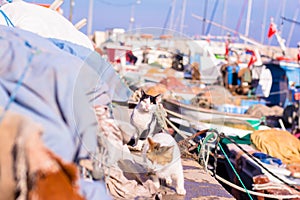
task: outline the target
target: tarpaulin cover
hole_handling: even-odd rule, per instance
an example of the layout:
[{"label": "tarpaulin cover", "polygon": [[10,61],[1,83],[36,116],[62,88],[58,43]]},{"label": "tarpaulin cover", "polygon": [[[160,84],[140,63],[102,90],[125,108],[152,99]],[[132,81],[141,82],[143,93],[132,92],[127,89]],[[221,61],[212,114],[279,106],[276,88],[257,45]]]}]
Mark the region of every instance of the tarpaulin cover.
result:
[{"label": "tarpaulin cover", "polygon": [[108,93],[110,97],[113,101],[120,102],[127,102],[129,98],[132,94],[132,92],[127,85],[120,78],[110,63],[104,60],[96,51],[92,51],[85,47],[71,43],[71,42],[50,38],[52,39],[48,39],[53,42],[57,46],[61,49],[73,55],[78,57],[84,61],[94,69],[97,73],[99,77],[99,81],[106,83],[109,87]]},{"label": "tarpaulin cover", "polygon": [[296,163],[300,163],[300,141],[294,136],[290,133],[286,131],[274,129],[269,129],[271,130],[262,130],[254,131],[251,135],[251,140],[258,150],[271,156],[274,157],[281,159],[284,163],[289,164]]},{"label": "tarpaulin cover", "polygon": [[[15,99],[9,108],[30,117],[39,123],[43,125],[44,129],[43,139],[48,147],[58,155],[67,161],[71,161],[75,159],[76,155],[83,157],[87,156],[87,152],[92,151],[96,148],[96,120],[89,101],[90,97],[85,95],[96,86],[104,90],[106,89],[99,86],[98,76],[93,69],[80,59],[59,49],[49,41],[35,34],[15,28],[0,26],[0,106],[5,107],[9,101],[11,94],[16,93]],[[20,88],[16,90],[21,79],[23,72],[25,75]],[[90,94],[95,95],[92,91]],[[109,101],[109,97],[105,97]]]}]

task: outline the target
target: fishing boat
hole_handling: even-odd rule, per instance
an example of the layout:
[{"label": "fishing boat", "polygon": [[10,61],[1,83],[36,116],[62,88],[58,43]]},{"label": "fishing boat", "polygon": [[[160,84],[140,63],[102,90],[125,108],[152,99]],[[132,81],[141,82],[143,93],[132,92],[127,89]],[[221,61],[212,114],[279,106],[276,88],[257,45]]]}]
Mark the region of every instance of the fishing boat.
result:
[{"label": "fishing boat", "polygon": [[[299,156],[299,152],[292,149],[299,149],[299,140],[286,131],[276,129],[272,129],[262,125],[259,129],[245,135],[241,134],[242,128],[233,135],[214,129],[204,129],[184,139],[183,141],[193,140],[194,144],[187,145],[187,143],[180,141],[179,144],[185,144],[194,158],[203,165],[207,172],[214,176],[235,198],[240,200],[247,199],[296,199],[300,198]],[[288,144],[282,142],[283,138]]]},{"label": "fishing boat", "polygon": [[[172,99],[164,99],[164,106],[168,109],[173,111],[177,113],[180,113],[184,115],[189,116],[193,118],[201,121],[205,120],[209,120],[213,121],[214,119],[227,118],[234,119],[238,119],[248,121],[252,120],[255,121],[259,121],[260,119],[256,117],[246,114],[242,114],[230,112],[222,112],[217,110],[198,107],[188,104],[183,103],[179,101]],[[241,109],[245,112],[245,107],[231,106],[228,105],[227,109],[232,109],[232,110],[236,109]]]}]

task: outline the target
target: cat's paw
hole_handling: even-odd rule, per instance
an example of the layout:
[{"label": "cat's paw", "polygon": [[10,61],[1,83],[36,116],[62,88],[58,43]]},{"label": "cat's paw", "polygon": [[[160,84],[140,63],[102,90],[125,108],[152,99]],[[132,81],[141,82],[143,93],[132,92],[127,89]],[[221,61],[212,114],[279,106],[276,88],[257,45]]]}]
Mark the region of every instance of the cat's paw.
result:
[{"label": "cat's paw", "polygon": [[138,140],[137,144],[134,146],[128,146],[129,149],[133,151],[141,151],[142,150],[144,145],[144,141]]},{"label": "cat's paw", "polygon": [[143,149],[141,147],[137,146],[128,146],[128,149],[132,151],[140,151]]},{"label": "cat's paw", "polygon": [[185,195],[186,194],[186,190],[183,188],[176,188],[176,193],[180,195]]},{"label": "cat's paw", "polygon": [[166,184],[167,186],[171,186],[172,184],[172,180],[169,176],[167,179],[166,177]]}]

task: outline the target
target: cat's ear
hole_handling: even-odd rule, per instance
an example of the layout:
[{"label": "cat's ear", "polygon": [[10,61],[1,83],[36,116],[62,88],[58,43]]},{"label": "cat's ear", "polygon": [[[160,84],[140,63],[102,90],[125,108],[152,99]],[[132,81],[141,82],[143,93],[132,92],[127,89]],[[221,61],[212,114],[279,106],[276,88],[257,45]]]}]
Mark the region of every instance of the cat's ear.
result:
[{"label": "cat's ear", "polygon": [[175,145],[171,146],[164,146],[160,147],[162,152],[164,152],[166,154],[171,154],[172,155],[173,154],[174,146]]},{"label": "cat's ear", "polygon": [[148,139],[149,147],[150,152],[151,151],[156,150],[160,148],[160,144],[155,142],[149,137],[146,139]]},{"label": "cat's ear", "polygon": [[160,104],[162,101],[162,96],[163,95],[159,94],[155,96],[155,100],[157,104]]},{"label": "cat's ear", "polygon": [[173,156],[174,146],[162,146],[161,148],[160,146],[161,155],[164,159],[165,164],[166,163],[168,163],[172,162],[173,158]]},{"label": "cat's ear", "polygon": [[141,96],[142,96],[146,95],[145,91],[142,89],[141,90]]}]

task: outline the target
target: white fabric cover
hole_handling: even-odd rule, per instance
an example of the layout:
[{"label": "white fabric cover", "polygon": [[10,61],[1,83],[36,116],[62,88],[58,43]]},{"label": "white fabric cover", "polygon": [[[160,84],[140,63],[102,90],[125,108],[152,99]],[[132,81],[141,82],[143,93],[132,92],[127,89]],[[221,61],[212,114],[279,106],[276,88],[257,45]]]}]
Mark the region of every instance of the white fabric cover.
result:
[{"label": "white fabric cover", "polygon": [[[68,21],[65,17],[61,15],[57,12],[47,8],[34,4],[25,2],[21,0],[15,0],[11,3],[8,3],[1,6],[1,10],[5,12],[5,13],[16,27],[33,32],[41,36],[48,38],[54,38],[67,41],[76,44],[83,46],[92,50],[94,49],[92,43],[86,35],[76,29],[71,22]],[[0,25],[7,25],[5,19],[0,14]]]},{"label": "white fabric cover", "polygon": [[263,67],[260,75],[259,82],[258,87],[257,85],[256,95],[262,97],[269,97],[272,85],[272,76],[271,71],[264,66]]}]

